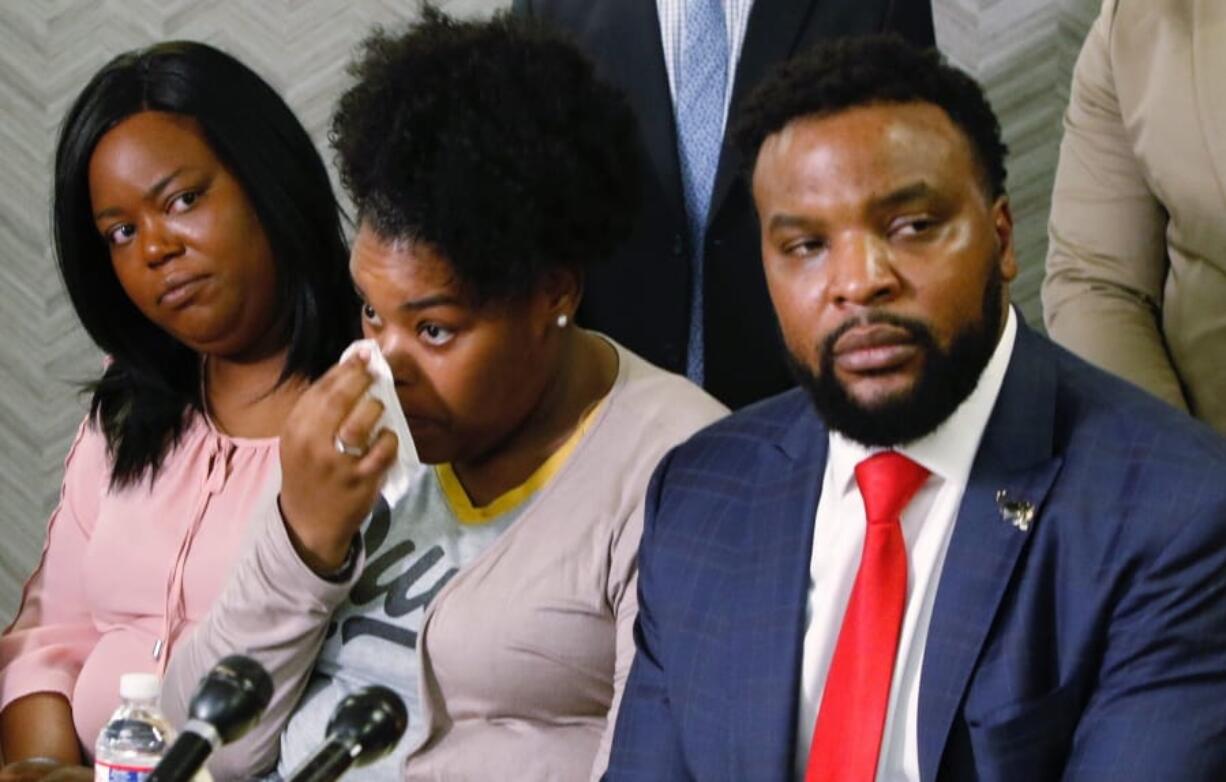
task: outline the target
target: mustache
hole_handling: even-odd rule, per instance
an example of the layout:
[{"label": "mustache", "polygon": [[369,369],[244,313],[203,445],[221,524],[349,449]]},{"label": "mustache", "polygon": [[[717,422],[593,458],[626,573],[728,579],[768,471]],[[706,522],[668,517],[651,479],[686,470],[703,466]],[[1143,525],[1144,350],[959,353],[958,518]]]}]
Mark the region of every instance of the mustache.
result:
[{"label": "mustache", "polygon": [[827,357],[832,356],[836,344],[840,338],[853,329],[873,325],[888,325],[904,330],[918,343],[925,346],[931,346],[936,343],[929,327],[921,321],[882,311],[870,311],[870,312],[850,317],[833,330],[822,342],[822,356]]}]

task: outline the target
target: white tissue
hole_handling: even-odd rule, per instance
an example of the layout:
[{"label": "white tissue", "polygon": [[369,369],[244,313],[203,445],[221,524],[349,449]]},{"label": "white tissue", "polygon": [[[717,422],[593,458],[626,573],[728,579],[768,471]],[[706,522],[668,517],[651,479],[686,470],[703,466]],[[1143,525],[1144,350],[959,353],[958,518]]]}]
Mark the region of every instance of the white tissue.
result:
[{"label": "white tissue", "polygon": [[379,430],[385,428],[395,434],[399,442],[397,459],[385,476],[380,491],[390,507],[394,507],[407,491],[413,478],[422,467],[403,412],[396,394],[394,382],[389,365],[374,340],[359,340],[351,344],[342,355],[339,361],[343,362],[361,348],[367,348],[367,368],[374,380],[365,395],[382,403],[383,413],[372,431],[372,443]]}]

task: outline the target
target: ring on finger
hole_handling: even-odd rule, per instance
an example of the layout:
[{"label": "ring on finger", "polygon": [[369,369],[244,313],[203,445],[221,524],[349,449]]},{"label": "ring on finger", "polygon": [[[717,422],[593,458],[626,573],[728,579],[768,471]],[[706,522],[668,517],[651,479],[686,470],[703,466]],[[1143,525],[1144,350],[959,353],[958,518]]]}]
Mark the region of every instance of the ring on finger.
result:
[{"label": "ring on finger", "polygon": [[343,455],[360,458],[366,454],[366,449],[353,446],[347,443],[337,434],[334,439],[334,446],[336,451]]}]

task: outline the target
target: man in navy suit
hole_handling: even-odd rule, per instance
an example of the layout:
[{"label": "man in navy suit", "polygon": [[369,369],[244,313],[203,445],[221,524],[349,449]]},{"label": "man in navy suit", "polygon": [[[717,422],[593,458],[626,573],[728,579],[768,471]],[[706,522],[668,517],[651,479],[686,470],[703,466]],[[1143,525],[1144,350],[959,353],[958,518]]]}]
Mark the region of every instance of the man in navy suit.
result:
[{"label": "man in navy suit", "polygon": [[736,133],[751,167],[767,284],[800,388],[753,406],[701,432],[664,459],[649,490],[640,561],[639,650],[621,702],[608,780],[1226,780],[1226,441],[1191,419],[1081,361],[1027,329],[1008,303],[1008,283],[1017,276],[999,126],[979,87],[965,75],[893,38],[863,38],[827,45],[769,77],[746,105]]}]

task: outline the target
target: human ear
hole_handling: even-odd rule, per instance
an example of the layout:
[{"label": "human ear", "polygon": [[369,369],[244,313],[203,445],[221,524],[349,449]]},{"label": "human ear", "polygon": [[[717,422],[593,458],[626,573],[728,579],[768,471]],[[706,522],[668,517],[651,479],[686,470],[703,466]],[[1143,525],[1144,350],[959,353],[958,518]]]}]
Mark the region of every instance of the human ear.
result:
[{"label": "human ear", "polygon": [[538,308],[544,321],[553,328],[564,328],[573,321],[582,296],[583,284],[582,273],[575,269],[559,268],[546,272],[538,287]]},{"label": "human ear", "polygon": [[1014,223],[1010,204],[1007,196],[1001,194],[991,206],[991,213],[994,231],[996,238],[998,257],[1002,279],[1006,282],[1010,282],[1016,278],[1019,272],[1014,247]]}]

